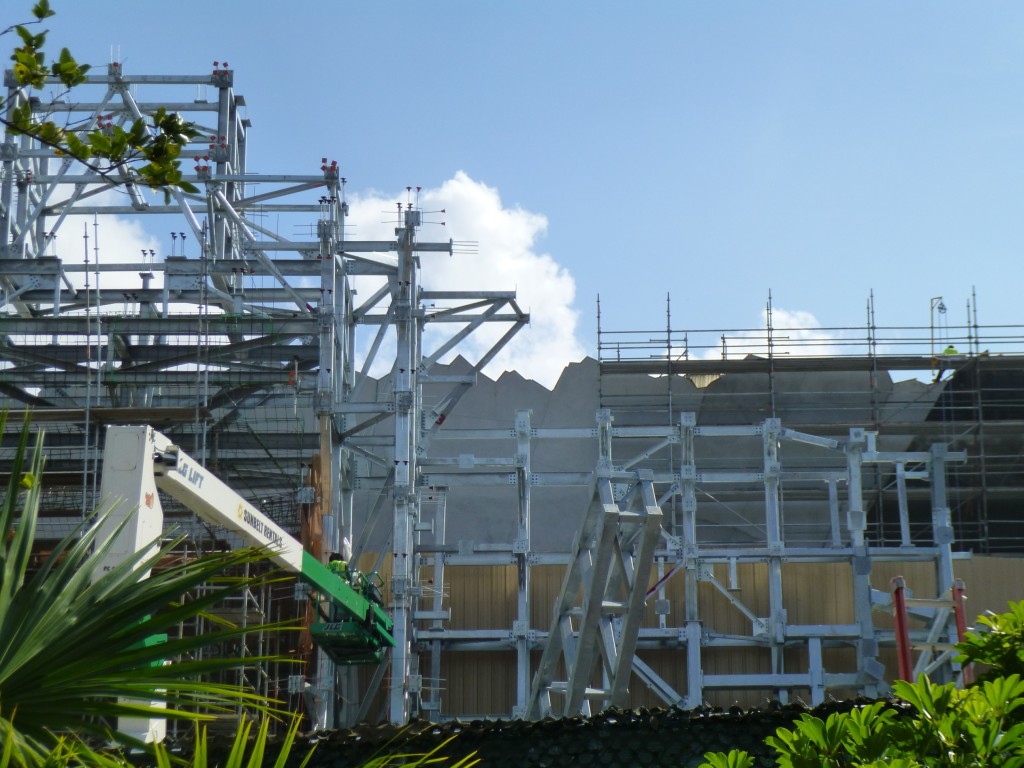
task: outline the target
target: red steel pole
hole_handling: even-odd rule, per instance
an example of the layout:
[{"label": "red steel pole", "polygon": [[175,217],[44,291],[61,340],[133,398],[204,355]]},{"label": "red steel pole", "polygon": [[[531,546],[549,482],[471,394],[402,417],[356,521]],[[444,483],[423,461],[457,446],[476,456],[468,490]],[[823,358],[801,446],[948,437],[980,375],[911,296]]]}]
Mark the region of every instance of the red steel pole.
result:
[{"label": "red steel pole", "polygon": [[[966,618],[965,593],[965,585],[962,579],[956,579],[952,590],[957,637],[958,642],[962,642],[967,632]],[[965,664],[962,668],[962,684],[969,687],[974,681],[974,672],[972,664]]]},{"label": "red steel pole", "polygon": [[895,636],[897,648],[898,665],[899,669],[898,678],[913,683],[913,669],[905,593],[905,580],[901,575],[891,579]]}]

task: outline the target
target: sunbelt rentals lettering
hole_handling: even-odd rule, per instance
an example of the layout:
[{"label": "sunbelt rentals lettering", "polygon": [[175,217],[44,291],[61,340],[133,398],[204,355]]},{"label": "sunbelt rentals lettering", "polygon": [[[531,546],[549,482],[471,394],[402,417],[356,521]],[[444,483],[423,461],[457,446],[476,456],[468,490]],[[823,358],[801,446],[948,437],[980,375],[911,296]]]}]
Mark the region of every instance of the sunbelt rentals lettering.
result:
[{"label": "sunbelt rentals lettering", "polygon": [[282,536],[271,528],[261,519],[242,504],[239,504],[237,514],[238,518],[247,526],[251,529],[262,539],[268,543],[280,548],[282,544]]}]

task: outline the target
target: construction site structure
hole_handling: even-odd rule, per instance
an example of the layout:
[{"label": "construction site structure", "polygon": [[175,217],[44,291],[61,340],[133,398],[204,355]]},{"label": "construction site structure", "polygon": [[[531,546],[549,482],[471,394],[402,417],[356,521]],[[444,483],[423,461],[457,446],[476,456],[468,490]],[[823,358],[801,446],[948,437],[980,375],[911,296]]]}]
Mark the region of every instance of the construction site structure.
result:
[{"label": "construction site structure", "polygon": [[[395,721],[407,718],[411,595],[417,463],[437,426],[474,380],[475,371],[449,380],[447,398],[430,406],[431,423],[417,395],[433,364],[484,323],[502,323],[507,329],[476,364],[479,371],[528,320],[510,291],[425,290],[419,281],[420,257],[454,252],[455,242],[417,240],[423,213],[410,201],[397,204],[393,241],[358,241],[346,236],[347,205],[338,164],[324,158],[311,173],[255,174],[245,166],[250,121],[244,117],[245,99],[233,91],[234,71],[216,64],[209,74],[194,76],[132,76],[116,63],[67,94],[45,103],[8,78],[7,110],[28,106],[38,118],[64,118],[69,129],[87,132],[144,120],[161,108],[178,113],[198,126],[202,139],[182,152],[186,180],[201,190],[193,195],[171,187],[167,201],[148,193],[131,158],[107,169],[84,165],[27,135],[5,134],[0,183],[0,332],[4,340],[0,388],[8,403],[31,407],[66,428],[51,431],[49,473],[53,485],[79,478],[81,515],[101,503],[97,488],[103,426],[116,422],[162,425],[203,464],[258,498],[287,497],[317,519],[308,529],[321,532],[308,546],[322,558],[341,549],[352,530],[353,463],[357,458],[389,465],[386,496],[393,520],[391,605],[396,649],[390,661],[395,674],[389,699]],[[113,250],[100,241],[124,220],[161,222],[171,236],[171,254],[142,249],[141,257]],[[393,426],[386,456],[348,446],[353,437],[387,418]],[[334,670],[323,657],[316,677],[323,705],[314,722],[334,723]],[[360,389],[375,364],[390,370],[386,395],[367,400]],[[281,221],[307,226],[308,236],[300,239],[282,234]],[[377,360],[385,341],[393,349],[394,361]],[[442,331],[423,341],[427,322]],[[366,328],[368,348],[355,355]],[[309,488],[313,463],[320,484]],[[249,420],[250,411],[273,414]],[[357,300],[356,280],[367,295]]]},{"label": "construction site structure", "polygon": [[[319,648],[338,666],[383,662],[387,650],[394,646],[393,623],[381,607],[379,596],[370,582],[361,579],[347,567],[336,572],[325,566],[288,533],[151,426],[108,426],[102,465],[102,498],[111,505],[110,511],[99,518],[97,540],[112,542],[104,550],[100,573],[105,573],[135,559],[141,553],[156,551],[163,532],[163,509],[158,491],[164,491],[205,522],[231,532],[244,546],[264,549],[268,560],[309,587],[308,595],[319,621],[310,628]],[[167,732],[164,718],[123,718],[118,727],[143,742],[161,742]]]},{"label": "construction site structure", "polygon": [[[198,76],[132,76],[113,64],[66,97],[29,104],[40,115],[64,114],[82,130],[132,121],[163,107],[201,125],[205,138],[183,153],[195,195],[172,189],[170,202],[146,192],[129,163],[97,173],[23,136],[5,135],[0,158],[0,399],[8,408],[29,408],[49,434],[44,527],[56,536],[101,504],[103,429],[110,424],[152,424],[304,544],[319,562],[351,545],[351,559],[387,574],[385,597],[396,646],[387,661],[364,673],[339,670],[321,653],[302,676],[269,671],[255,677],[296,706],[303,701],[315,727],[379,718],[566,715],[613,706],[681,705],[883,694],[896,673],[888,568],[906,573],[922,597],[938,598],[961,577],[976,590],[971,554],[1024,553],[1024,533],[1016,509],[1024,493],[1024,334],[1020,327],[981,327],[973,300],[964,325],[950,326],[934,301],[929,327],[876,327],[872,301],[862,328],[781,329],[767,310],[765,328],[703,331],[666,328],[654,331],[599,331],[597,358],[571,364],[551,391],[512,372],[490,379],[483,370],[528,322],[512,291],[457,290],[430,284],[431,259],[460,250],[451,238],[420,239],[432,225],[412,196],[396,205],[393,240],[350,238],[344,179],[335,161],[317,161],[312,173],[254,174],[246,168],[250,126],[230,68]],[[123,253],[106,242],[126,222],[170,233],[169,252]],[[196,550],[227,536],[167,503],[169,523],[191,531]],[[916,638],[949,643],[957,628],[949,613],[935,613]],[[496,323],[501,329],[477,358],[456,357],[469,335]],[[267,616],[301,601],[280,596],[245,603]],[[954,680],[961,672],[947,656],[932,672]],[[8,105],[29,96],[11,87]]]}]

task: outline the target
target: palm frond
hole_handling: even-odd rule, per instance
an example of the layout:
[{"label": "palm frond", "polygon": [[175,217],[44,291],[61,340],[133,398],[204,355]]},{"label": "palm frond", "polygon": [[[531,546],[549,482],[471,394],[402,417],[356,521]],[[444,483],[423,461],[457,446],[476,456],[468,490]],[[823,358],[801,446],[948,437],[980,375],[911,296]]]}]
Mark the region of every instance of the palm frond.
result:
[{"label": "palm frond", "polygon": [[[52,744],[66,731],[129,742],[130,736],[115,731],[116,717],[153,715],[201,720],[206,712],[232,711],[237,705],[271,712],[274,702],[238,686],[208,682],[202,678],[238,667],[236,658],[197,657],[204,646],[235,641],[252,631],[282,631],[299,627],[286,624],[235,626],[220,622],[216,631],[200,636],[171,637],[159,643],[152,639],[175,633],[180,624],[205,615],[226,597],[281,577],[271,574],[248,577],[226,575],[267,559],[266,550],[246,549],[215,553],[187,561],[171,561],[180,539],[149,547],[104,572],[103,563],[117,533],[99,541],[97,522],[111,511],[102,512],[63,539],[34,573],[30,572],[43,466],[42,434],[32,440],[27,422],[21,433],[6,494],[0,506],[0,554],[0,717],[20,744]],[[285,658],[249,656],[247,663]],[[149,702],[162,702],[168,709],[154,709]],[[7,417],[1,414],[0,434]]]}]

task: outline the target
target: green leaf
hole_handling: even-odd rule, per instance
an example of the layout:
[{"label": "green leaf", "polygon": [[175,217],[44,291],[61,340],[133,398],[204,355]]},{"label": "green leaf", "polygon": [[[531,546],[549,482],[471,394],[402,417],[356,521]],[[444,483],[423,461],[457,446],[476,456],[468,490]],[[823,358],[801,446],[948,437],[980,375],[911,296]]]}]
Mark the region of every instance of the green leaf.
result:
[{"label": "green leaf", "polygon": [[69,153],[74,157],[80,160],[86,160],[92,156],[92,148],[88,145],[81,141],[77,135],[73,133],[68,133],[65,137],[65,142]]},{"label": "green leaf", "polygon": [[133,146],[140,146],[148,141],[148,136],[146,128],[146,122],[140,119],[133,121],[129,134],[130,140]]},{"label": "green leaf", "polygon": [[976,622],[981,629],[969,633],[957,647],[960,653],[956,660],[963,663],[975,662],[989,665],[990,669],[978,677],[978,682],[1012,674],[1024,675],[1024,601],[1010,603],[1007,611],[1001,614],[988,613],[979,617]]},{"label": "green leaf", "polygon": [[100,130],[95,130],[90,132],[86,138],[87,143],[92,149],[94,154],[106,157],[111,157],[112,142],[110,137]]},{"label": "green leaf", "polygon": [[37,136],[41,141],[52,146],[60,145],[65,139],[65,133],[63,129],[58,126],[52,121],[47,121],[38,125]]},{"label": "green leaf", "polygon": [[[754,764],[754,760],[746,751],[738,750],[732,750],[729,752],[705,753],[704,758],[705,762],[701,764],[700,768],[753,768]],[[275,768],[281,768],[276,765]]]},{"label": "green leaf", "polygon": [[65,86],[70,88],[85,82],[86,78],[86,72],[90,69],[89,65],[79,65],[72,56],[68,48],[64,47],[61,51],[59,59],[51,65],[51,71],[54,76],[58,77]]},{"label": "green leaf", "polygon": [[37,53],[33,46],[26,46],[15,50],[11,57],[14,62],[13,70],[17,81],[19,85],[40,88],[44,86],[47,73],[44,63],[45,59],[43,53]]},{"label": "green leaf", "polygon": [[847,722],[847,739],[845,748],[860,759],[872,761],[881,759],[894,744],[894,737],[897,713],[881,702],[876,702],[870,705],[853,709],[849,714]]},{"label": "green leaf", "polygon": [[944,685],[933,684],[926,676],[920,675],[915,683],[909,683],[905,681],[896,681],[893,686],[895,695],[913,705],[922,717],[933,720],[944,714],[957,697],[955,685],[951,683]]},{"label": "green leaf", "polygon": [[23,102],[12,108],[9,113],[9,128],[17,133],[30,133],[33,128],[31,108],[29,102]]},{"label": "green leaf", "polygon": [[1014,674],[1004,678],[997,678],[983,682],[981,688],[984,700],[995,716],[1002,717],[1012,712],[1024,703],[1024,684],[1019,675]]},{"label": "green leaf", "polygon": [[32,7],[32,13],[35,18],[40,21],[56,14],[50,8],[48,0],[40,0]]},{"label": "green leaf", "polygon": [[19,25],[15,25],[15,31],[21,39],[24,46],[28,48],[32,48],[36,47],[35,40],[36,42],[36,36],[31,33],[25,26]]}]

